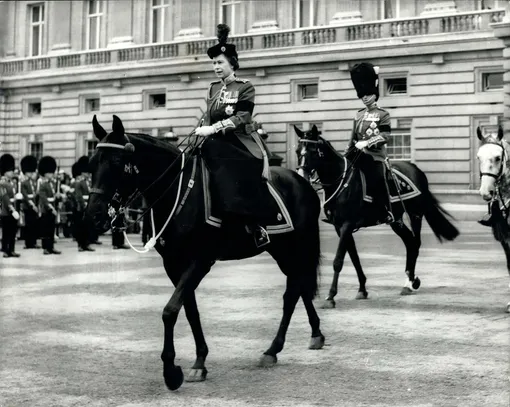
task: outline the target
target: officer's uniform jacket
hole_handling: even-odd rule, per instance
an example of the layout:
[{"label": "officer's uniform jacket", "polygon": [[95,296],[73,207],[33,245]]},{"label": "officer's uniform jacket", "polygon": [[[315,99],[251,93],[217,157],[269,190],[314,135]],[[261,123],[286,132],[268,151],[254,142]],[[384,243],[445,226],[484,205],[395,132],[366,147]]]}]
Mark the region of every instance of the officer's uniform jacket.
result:
[{"label": "officer's uniform jacket", "polygon": [[264,148],[252,123],[252,115],[254,107],[255,95],[255,90],[250,81],[236,77],[234,73],[223,80],[214,81],[210,85],[207,95],[207,109],[203,125],[211,125],[215,128],[216,133],[233,134],[241,141],[251,154],[257,158],[262,159],[263,157],[262,149]]},{"label": "officer's uniform jacket", "polygon": [[37,182],[29,178],[28,178],[21,182],[20,192],[23,196],[22,207],[23,211],[30,210],[37,212],[38,210],[36,203],[36,188]]},{"label": "officer's uniform jacket", "polygon": [[368,141],[368,147],[362,151],[372,156],[375,161],[384,161],[387,156],[385,144],[386,144],[391,133],[390,115],[387,111],[376,106],[370,110],[367,108],[362,109],[357,112],[354,121],[350,140],[346,150],[351,150],[358,141]]},{"label": "officer's uniform jacket", "polygon": [[40,183],[38,192],[39,200],[39,206],[41,214],[51,213],[56,210],[55,201],[55,190],[52,182],[45,179]]},{"label": "officer's uniform jacket", "polygon": [[10,180],[5,177],[0,177],[0,189],[1,209],[0,216],[12,216],[12,214],[15,210],[15,191],[14,186]]},{"label": "officer's uniform jacket", "polygon": [[84,176],[80,176],[76,178],[74,189],[74,195],[76,202],[77,207],[76,210],[80,212],[85,211],[88,201],[89,197],[89,188],[88,183]]}]

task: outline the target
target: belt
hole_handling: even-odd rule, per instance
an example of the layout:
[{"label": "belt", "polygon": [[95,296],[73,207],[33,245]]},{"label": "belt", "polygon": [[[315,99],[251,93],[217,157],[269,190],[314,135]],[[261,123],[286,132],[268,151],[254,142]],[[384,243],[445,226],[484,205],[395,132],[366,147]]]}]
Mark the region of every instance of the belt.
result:
[{"label": "belt", "polygon": [[51,197],[53,198],[47,198],[48,202],[50,202],[50,203],[55,201],[55,198]]},{"label": "belt", "polygon": [[34,194],[28,194],[27,197],[29,199],[33,199],[34,198]]},{"label": "belt", "polygon": [[16,201],[15,200],[14,198],[10,198],[9,200],[11,203]]},{"label": "belt", "polygon": [[86,200],[88,200],[89,199],[89,195],[83,195],[83,199]]}]

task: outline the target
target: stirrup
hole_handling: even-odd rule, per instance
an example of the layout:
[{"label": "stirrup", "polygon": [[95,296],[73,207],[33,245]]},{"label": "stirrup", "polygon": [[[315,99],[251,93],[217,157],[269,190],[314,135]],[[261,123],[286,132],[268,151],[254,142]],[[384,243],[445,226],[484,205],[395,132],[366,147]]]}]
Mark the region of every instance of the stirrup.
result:
[{"label": "stirrup", "polygon": [[253,235],[257,248],[260,248],[269,244],[270,240],[269,235],[266,229],[261,226],[256,226],[253,231]]}]

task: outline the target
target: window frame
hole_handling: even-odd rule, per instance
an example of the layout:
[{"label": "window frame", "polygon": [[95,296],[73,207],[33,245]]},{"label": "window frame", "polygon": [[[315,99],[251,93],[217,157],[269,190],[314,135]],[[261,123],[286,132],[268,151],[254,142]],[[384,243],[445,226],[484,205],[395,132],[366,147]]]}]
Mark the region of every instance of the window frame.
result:
[{"label": "window frame", "polygon": [[[28,4],[29,14],[29,57],[37,57],[43,55],[44,38],[45,28],[45,13],[46,11],[45,2],[38,3]],[[39,28],[38,43],[38,53],[34,55],[34,43],[33,39],[35,26]],[[40,8],[39,15],[39,20],[36,22],[33,21],[34,11],[36,8]]]},{"label": "window frame", "polygon": [[[143,110],[153,110],[166,109],[167,104],[167,96],[168,98],[167,90],[162,88],[163,89],[157,89],[145,90],[143,93]],[[151,97],[155,96],[156,95],[161,95],[159,94],[164,94],[165,98],[165,105],[163,106],[153,107],[151,101]]]},{"label": "window frame", "polygon": [[[311,77],[309,78],[305,78],[293,79],[291,82],[292,98],[293,102],[314,102],[322,100],[320,96],[321,94],[320,81],[319,77]],[[317,85],[317,98],[302,98],[302,92],[303,86],[307,86],[310,85]]]},{"label": "window frame", "polygon": [[[43,112],[42,106],[42,102],[41,98],[32,98],[30,99],[24,99],[23,102],[23,117],[31,119],[34,118],[38,118],[42,117],[42,110]],[[40,104],[40,113],[37,115],[32,115],[31,112],[31,105],[33,105],[34,104]]]},{"label": "window frame", "polygon": [[[495,71],[491,72],[482,72],[481,75],[481,87],[482,92],[491,92],[500,91],[504,89],[504,72],[502,71]],[[488,88],[487,84],[487,80],[490,74],[501,74],[502,76],[502,83],[501,87]]]},{"label": "window frame", "polygon": [[315,21],[317,16],[315,12],[316,4],[318,0],[309,0],[309,11],[308,9],[309,16],[309,20],[307,25],[301,25],[301,0],[294,0],[294,6],[295,14],[294,23],[294,27],[298,29],[301,28],[307,28],[316,26]]},{"label": "window frame", "polygon": [[[101,98],[99,93],[93,93],[95,94],[90,93],[92,94],[84,94],[80,95],[80,114],[87,114],[95,112],[100,112],[101,110]],[[88,110],[88,102],[94,99],[98,99],[99,101],[99,109],[97,110]]]},{"label": "window frame", "polygon": [[226,13],[224,13],[224,7],[232,6],[231,20],[228,24],[230,28],[230,35],[241,34],[240,29],[236,24],[236,11],[241,16],[241,12],[242,0],[220,0],[219,6],[220,6],[219,14],[220,16],[220,21],[226,21]]},{"label": "window frame", "polygon": [[[102,30],[104,11],[104,0],[87,0],[87,8],[86,41],[86,50],[96,50],[102,48]],[[90,44],[91,36],[91,19],[97,19],[96,30],[96,42],[95,47],[91,47],[91,42]],[[96,1],[97,7],[97,13],[91,13],[91,5],[90,1]]]},{"label": "window frame", "polygon": [[[150,14],[149,35],[150,43],[153,44],[165,42],[165,29],[167,21],[169,11],[171,5],[169,0],[161,0],[163,4],[154,5],[154,0],[150,0],[149,12]],[[162,38],[154,40],[154,14],[155,10],[160,12],[160,17],[158,17],[160,25],[160,29],[158,35]]]},{"label": "window frame", "polygon": [[[490,93],[500,91],[502,89],[484,90],[484,75],[490,73],[498,73],[505,72],[503,65],[496,65],[492,66],[483,66],[475,67],[474,71],[475,93],[485,93],[489,92]],[[504,84],[503,87],[504,89]]]},{"label": "window frame", "polygon": [[391,140],[396,140],[398,136],[403,139],[404,136],[408,136],[409,142],[409,152],[407,157],[403,152],[400,157],[394,155],[395,153],[392,154],[392,148],[401,148],[403,149],[408,147],[404,143],[397,145],[389,145],[389,141],[386,147],[387,156],[391,161],[404,162],[413,162],[412,133],[412,126],[405,127],[398,127],[392,130],[390,136]]}]

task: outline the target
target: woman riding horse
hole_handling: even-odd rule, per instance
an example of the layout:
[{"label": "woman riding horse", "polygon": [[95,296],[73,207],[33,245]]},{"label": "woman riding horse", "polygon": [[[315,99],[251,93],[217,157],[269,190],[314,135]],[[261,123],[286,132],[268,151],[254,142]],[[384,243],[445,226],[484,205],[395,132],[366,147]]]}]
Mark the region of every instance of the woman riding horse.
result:
[{"label": "woman riding horse", "polygon": [[203,144],[202,151],[213,178],[217,195],[225,221],[241,222],[247,224],[253,234],[257,247],[266,246],[270,241],[266,228],[262,226],[267,218],[264,212],[264,191],[268,189],[265,183],[269,174],[267,152],[259,136],[253,126],[251,117],[254,110],[255,90],[250,81],[236,77],[235,71],[239,68],[238,57],[235,45],[226,42],[230,30],[227,25],[221,24],[217,28],[219,42],[207,50],[208,56],[212,59],[214,72],[220,80],[211,83],[207,95],[207,108],[203,126],[196,129],[195,134],[201,136],[211,136]]},{"label": "woman riding horse", "polygon": [[351,137],[346,150],[346,157],[354,162],[357,167],[362,169],[367,176],[371,178],[372,189],[375,207],[379,214],[379,223],[394,223],[385,176],[385,162],[387,155],[385,145],[391,132],[389,113],[376,104],[379,98],[378,79],[378,68],[369,63],[364,62],[354,66],[351,70],[351,78],[359,98],[365,106],[356,113]]}]

